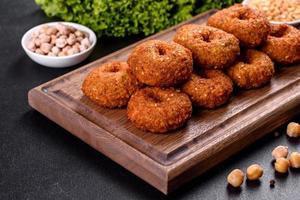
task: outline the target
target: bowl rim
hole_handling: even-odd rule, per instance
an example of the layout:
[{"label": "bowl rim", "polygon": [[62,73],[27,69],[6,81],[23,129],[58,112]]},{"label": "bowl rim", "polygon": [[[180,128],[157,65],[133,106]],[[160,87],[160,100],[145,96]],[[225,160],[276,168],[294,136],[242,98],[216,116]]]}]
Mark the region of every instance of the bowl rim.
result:
[{"label": "bowl rim", "polygon": [[[77,23],[71,22],[59,21],[55,21],[53,22],[49,22],[40,24],[33,27],[26,31],[23,35],[21,40],[21,44],[24,50],[29,53],[39,57],[47,59],[60,60],[68,58],[74,58],[83,55],[94,48],[97,42],[97,37],[94,31],[89,28],[86,26]],[[51,56],[38,54],[34,52],[29,49],[28,48],[25,43],[29,41],[27,40],[26,40],[31,33],[35,30],[42,27],[43,26],[47,25],[51,26],[52,25],[59,24],[59,23],[71,26],[81,31],[88,32],[89,36],[89,39],[92,40],[92,43],[90,47],[82,52],[71,55],[63,56],[60,57],[56,56]]]},{"label": "bowl rim", "polygon": [[[285,24],[292,25],[296,25],[300,24],[300,19],[293,21],[274,21],[270,20],[270,23],[277,24]],[[243,0],[241,4],[244,5],[248,5],[251,0]]]}]

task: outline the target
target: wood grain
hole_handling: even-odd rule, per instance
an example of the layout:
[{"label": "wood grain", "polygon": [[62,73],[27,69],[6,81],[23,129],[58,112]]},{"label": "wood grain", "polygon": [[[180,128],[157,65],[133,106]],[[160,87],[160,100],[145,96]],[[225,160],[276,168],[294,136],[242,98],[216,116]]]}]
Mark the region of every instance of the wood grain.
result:
[{"label": "wood grain", "polygon": [[[300,112],[300,66],[293,66],[282,68],[277,68],[277,73],[270,85],[254,90],[236,91],[228,104],[215,110],[194,110],[193,116],[186,126],[168,134],[153,134],[141,131],[135,128],[126,117],[126,109],[107,109],[99,107],[84,97],[80,89],[83,79],[90,70],[109,60],[126,60],[131,50],[139,42],[126,48],[109,55],[63,76],[35,88],[29,92],[29,101],[30,105],[93,147],[120,164],[163,192],[167,193],[178,187],[183,183],[198,175],[284,123]],[[158,39],[170,41],[181,24],[146,39]],[[185,23],[192,23],[203,24],[214,11],[210,11],[202,15],[197,16]]]}]

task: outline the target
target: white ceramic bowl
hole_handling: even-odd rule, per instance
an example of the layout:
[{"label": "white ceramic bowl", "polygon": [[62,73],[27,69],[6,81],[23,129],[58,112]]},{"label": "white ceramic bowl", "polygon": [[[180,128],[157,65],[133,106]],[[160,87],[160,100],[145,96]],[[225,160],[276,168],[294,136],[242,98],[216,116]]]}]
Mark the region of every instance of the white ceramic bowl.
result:
[{"label": "white ceramic bowl", "polygon": [[[299,25],[300,27],[300,19],[293,21],[270,21],[270,23],[275,24],[286,24],[298,27]],[[241,3],[244,5],[248,5],[251,0],[245,0]]]},{"label": "white ceramic bowl", "polygon": [[[90,55],[94,48],[96,44],[97,40],[97,38],[94,32],[90,29],[85,26],[79,24],[68,22],[50,22],[52,23],[47,23],[39,25],[27,31],[23,36],[21,42],[21,44],[24,50],[29,57],[35,62],[44,66],[55,68],[60,68],[72,66],[77,64],[81,62],[87,58]],[[63,23],[62,24],[71,26],[81,31],[88,33],[89,37],[90,42],[91,40],[91,46],[86,50],[82,52],[72,55],[68,56],[58,57],[42,55],[35,53],[28,49],[28,45],[32,32],[40,28],[45,25],[52,26],[53,26],[59,23]]]}]

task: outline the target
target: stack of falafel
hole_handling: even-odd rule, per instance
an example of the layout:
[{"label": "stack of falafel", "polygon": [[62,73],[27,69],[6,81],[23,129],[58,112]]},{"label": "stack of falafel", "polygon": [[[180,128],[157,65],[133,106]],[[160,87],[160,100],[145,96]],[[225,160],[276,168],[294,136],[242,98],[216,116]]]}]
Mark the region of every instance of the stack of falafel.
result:
[{"label": "stack of falafel", "polygon": [[130,54],[127,62],[114,61],[102,64],[91,71],[85,79],[82,85],[82,90],[85,95],[96,104],[109,108],[114,108],[127,106],[128,119],[139,129],[155,133],[164,133],[178,128],[184,125],[192,115],[192,106],[209,109],[214,109],[226,103],[232,94],[234,85],[245,90],[260,87],[270,82],[275,71],[273,62],[280,64],[294,64],[300,62],[300,30],[286,24],[276,25],[271,25],[263,14],[246,6],[237,4],[231,7],[219,11],[208,19],[207,25],[188,24],[181,27],[177,30],[172,43],[158,40],[149,40],[136,46]]}]

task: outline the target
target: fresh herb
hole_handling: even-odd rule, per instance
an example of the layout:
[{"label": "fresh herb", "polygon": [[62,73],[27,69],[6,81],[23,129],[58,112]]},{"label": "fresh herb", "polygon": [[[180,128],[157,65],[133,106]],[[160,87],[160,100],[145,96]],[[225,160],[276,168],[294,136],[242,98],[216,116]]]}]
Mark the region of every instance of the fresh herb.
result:
[{"label": "fresh herb", "polygon": [[129,35],[140,34],[150,35],[187,19],[198,13],[214,8],[220,8],[231,5],[236,1],[232,0],[220,1],[202,0],[204,1],[190,0],[35,0],[49,17],[57,17],[67,21],[77,22],[91,28],[100,36],[106,35],[107,36],[121,37]]}]

